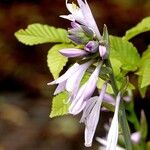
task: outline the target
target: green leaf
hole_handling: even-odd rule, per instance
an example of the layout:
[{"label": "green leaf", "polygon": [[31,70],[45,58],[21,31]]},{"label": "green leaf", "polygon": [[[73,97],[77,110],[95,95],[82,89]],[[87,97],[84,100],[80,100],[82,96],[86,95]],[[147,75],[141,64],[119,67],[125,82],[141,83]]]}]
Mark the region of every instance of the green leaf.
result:
[{"label": "green leaf", "polygon": [[36,23],[35,24],[27,25],[29,26],[25,29],[21,29],[16,32],[15,33],[16,38],[21,42],[24,44],[29,45],[35,45],[45,43],[54,42],[52,43],[56,42],[60,42],[67,43],[69,42],[69,39],[67,37],[67,31],[64,29],[52,27],[53,26],[44,25]]},{"label": "green leaf", "polygon": [[146,139],[148,133],[148,129],[146,117],[144,112],[142,109],[141,113],[140,124],[141,125],[140,128],[140,132],[143,138]]},{"label": "green leaf", "polygon": [[112,36],[110,36],[110,46],[111,48],[110,53],[110,57],[113,58],[114,58],[120,61],[122,65],[121,69],[128,71],[134,71],[138,68],[138,64],[140,59],[140,57],[138,53],[136,48],[133,45],[133,44],[127,41],[122,39],[123,38]]},{"label": "green leaf", "polygon": [[53,117],[60,116],[64,115],[68,113],[69,104],[68,103],[64,103],[68,100],[68,93],[67,92],[63,92],[59,94],[54,97],[52,103],[52,110],[50,114],[51,119]]},{"label": "green leaf", "polygon": [[56,44],[58,45],[54,45],[48,52],[47,59],[48,66],[50,70],[50,71],[52,74],[54,78],[55,79],[59,77],[59,73],[61,72],[63,68],[66,64],[68,60],[68,59],[69,58],[65,57],[59,53],[59,49],[60,50],[64,48],[70,48],[74,46],[71,44]]},{"label": "green leaf", "polygon": [[144,99],[147,88],[147,86],[150,85],[149,75],[150,71],[150,45],[147,50],[143,52],[143,54],[139,64],[139,69],[137,73],[139,75],[138,80],[138,84],[139,90],[141,94],[141,95]]},{"label": "green leaf", "polygon": [[123,39],[129,40],[137,35],[147,31],[150,31],[150,17],[147,17],[145,18],[139,23],[134,27],[132,28],[127,31],[126,32],[124,37],[123,38]]}]

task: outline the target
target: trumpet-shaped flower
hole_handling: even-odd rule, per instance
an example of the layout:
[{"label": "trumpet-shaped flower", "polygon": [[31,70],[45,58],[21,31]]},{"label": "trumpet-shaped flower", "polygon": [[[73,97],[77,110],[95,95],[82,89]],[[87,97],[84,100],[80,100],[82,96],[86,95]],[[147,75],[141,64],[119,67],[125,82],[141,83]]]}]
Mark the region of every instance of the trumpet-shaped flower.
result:
[{"label": "trumpet-shaped flower", "polygon": [[96,96],[89,99],[86,104],[85,108],[84,108],[82,117],[80,121],[81,122],[85,123],[85,145],[86,147],[90,147],[92,144],[93,139],[97,125],[99,120],[101,104],[102,104],[102,99],[103,101],[106,90],[107,84],[104,84],[103,86],[100,94],[99,97]]},{"label": "trumpet-shaped flower", "polygon": [[117,145],[119,128],[118,122],[118,118],[119,106],[121,97],[121,93],[118,93],[116,100],[116,103],[115,110],[111,125],[109,131],[107,139],[107,143],[106,150],[115,150]]},{"label": "trumpet-shaped flower", "polygon": [[78,4],[78,7],[76,4],[72,3],[68,3],[68,0],[66,0],[66,6],[68,10],[71,14],[67,15],[61,15],[60,17],[67,19],[71,21],[75,22],[75,21],[88,27],[89,28],[91,28],[96,35],[99,40],[100,40],[101,36],[95,21],[89,6],[86,0],[77,0]]},{"label": "trumpet-shaped flower", "polygon": [[85,63],[80,65],[77,63],[76,63],[65,72],[67,73],[65,73],[57,79],[47,84],[49,85],[58,84],[58,85],[54,93],[54,95],[55,95],[65,90],[66,89],[69,93],[70,91],[71,97],[75,95],[78,90],[80,83],[81,80],[84,74],[88,67],[92,64],[93,60],[89,61]]},{"label": "trumpet-shaped flower", "polygon": [[72,102],[69,108],[69,113],[75,115],[81,112],[85,106],[87,102],[87,100],[91,97],[95,90],[99,74],[102,63],[98,65],[92,74],[87,82],[83,85],[82,85],[73,101]]}]

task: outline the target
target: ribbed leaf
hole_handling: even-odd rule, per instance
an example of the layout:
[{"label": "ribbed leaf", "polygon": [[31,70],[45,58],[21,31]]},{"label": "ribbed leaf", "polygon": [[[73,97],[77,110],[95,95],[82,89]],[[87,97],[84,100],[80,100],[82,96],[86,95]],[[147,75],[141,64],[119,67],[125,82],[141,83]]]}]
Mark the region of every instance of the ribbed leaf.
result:
[{"label": "ribbed leaf", "polygon": [[69,41],[69,39],[67,37],[67,31],[63,29],[59,28],[51,27],[53,26],[44,25],[36,23],[37,24],[33,24],[29,25],[26,29],[21,29],[15,33],[16,38],[21,42],[24,44],[29,45],[35,45],[44,43],[53,42],[59,42],[68,43]]},{"label": "ribbed leaf", "polygon": [[68,98],[68,96],[67,92],[63,92],[59,94],[53,98],[52,105],[52,109],[50,115],[51,119],[53,117],[60,116],[64,115],[68,113],[68,109],[69,105],[68,102],[66,105],[65,101],[66,102]]},{"label": "ribbed leaf", "polygon": [[127,71],[135,71],[137,69],[140,58],[136,48],[133,45],[133,44],[127,41],[122,39],[123,38],[112,36],[110,36],[110,47],[111,45],[110,56],[112,58],[114,58],[120,61],[122,65],[122,69],[126,70]]},{"label": "ribbed leaf", "polygon": [[137,73],[139,75],[138,82],[139,89],[142,96],[143,97],[145,97],[146,89],[147,91],[147,86],[150,85],[150,45],[148,48],[143,54],[139,64],[139,69]]},{"label": "ribbed leaf", "polygon": [[122,38],[128,40],[129,40],[139,34],[147,31],[150,31],[150,17],[147,17],[145,18],[139,23],[134,27],[130,29],[127,31],[126,32],[124,37]]},{"label": "ribbed leaf", "polygon": [[56,44],[58,45],[54,45],[48,52],[47,59],[48,66],[50,70],[50,71],[52,74],[54,78],[54,79],[58,78],[59,74],[62,70],[63,68],[66,64],[68,60],[68,59],[69,58],[65,57],[59,53],[59,49],[60,50],[64,48],[70,48],[74,46],[71,44]]}]

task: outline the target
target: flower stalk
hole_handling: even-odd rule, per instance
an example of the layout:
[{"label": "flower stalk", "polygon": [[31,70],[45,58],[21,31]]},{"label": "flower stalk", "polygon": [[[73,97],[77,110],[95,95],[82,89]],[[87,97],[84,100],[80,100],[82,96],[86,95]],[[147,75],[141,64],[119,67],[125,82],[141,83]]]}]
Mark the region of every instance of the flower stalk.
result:
[{"label": "flower stalk", "polygon": [[[130,131],[127,120],[126,114],[125,112],[124,101],[121,100],[120,104],[119,115],[119,121],[122,129],[122,133],[124,138],[125,146],[127,150],[132,150],[132,145],[130,137]],[[105,62],[106,66],[111,68],[112,69],[112,73],[109,74],[112,88],[114,92],[114,93],[117,97],[117,93],[119,92],[115,79],[112,66],[110,60],[109,59],[105,60]]]}]

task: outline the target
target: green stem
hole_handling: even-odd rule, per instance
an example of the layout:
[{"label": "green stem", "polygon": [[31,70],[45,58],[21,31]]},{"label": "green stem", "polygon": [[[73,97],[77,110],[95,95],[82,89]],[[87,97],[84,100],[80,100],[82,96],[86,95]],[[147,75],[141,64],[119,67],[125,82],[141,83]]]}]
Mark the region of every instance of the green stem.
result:
[{"label": "green stem", "polygon": [[[121,126],[124,139],[125,143],[125,146],[127,150],[132,150],[132,145],[130,137],[130,131],[127,120],[125,110],[124,103],[123,99],[120,103],[119,117],[119,121]],[[113,71],[112,72],[113,73],[109,74],[111,82],[111,85],[115,95],[117,96],[117,95],[119,91],[117,85],[115,81],[115,79]],[[113,70],[111,63],[109,59],[108,58],[105,62],[105,63],[107,67],[111,67],[112,69]]]}]

